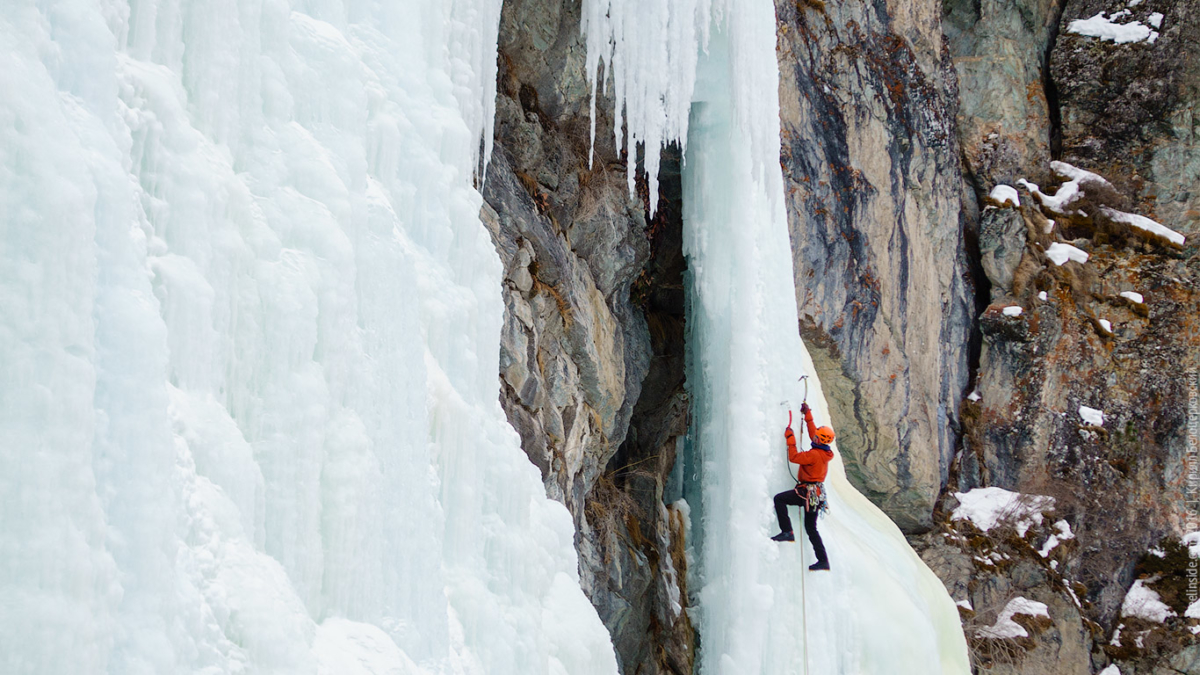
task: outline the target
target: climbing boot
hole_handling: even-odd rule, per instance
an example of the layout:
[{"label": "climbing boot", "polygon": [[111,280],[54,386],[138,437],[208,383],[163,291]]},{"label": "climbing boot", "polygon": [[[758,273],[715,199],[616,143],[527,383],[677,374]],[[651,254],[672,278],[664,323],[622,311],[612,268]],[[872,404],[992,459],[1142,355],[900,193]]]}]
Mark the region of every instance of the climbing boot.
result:
[{"label": "climbing boot", "polygon": [[828,561],[819,561],[811,565],[807,568],[811,571],[815,571],[830,570],[830,566]]},{"label": "climbing boot", "polygon": [[782,532],[770,538],[778,542],[794,542],[795,538],[793,532],[789,531],[785,532]]}]

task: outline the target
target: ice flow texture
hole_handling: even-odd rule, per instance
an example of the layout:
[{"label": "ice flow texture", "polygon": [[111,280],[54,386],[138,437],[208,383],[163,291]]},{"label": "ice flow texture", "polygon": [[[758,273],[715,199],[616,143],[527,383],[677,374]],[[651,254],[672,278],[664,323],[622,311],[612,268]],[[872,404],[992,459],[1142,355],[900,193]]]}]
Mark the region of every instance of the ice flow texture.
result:
[{"label": "ice flow texture", "polygon": [[616,673],[610,640],[578,585],[572,523],[564,507],[549,500],[498,404],[498,346],[502,315],[500,263],[479,217],[481,199],[471,182],[482,138],[490,140],[499,0],[441,2],[297,0],[130,1],[16,0],[0,7],[0,390],[0,667],[3,673]]},{"label": "ice flow texture", "polygon": [[[684,459],[695,564],[689,586],[700,600],[700,674],[733,675],[804,671],[853,674],[893,673],[966,675],[970,668],[958,612],[942,584],[912,551],[895,525],[848,483],[839,457],[831,464],[827,482],[832,514],[820,522],[834,571],[809,575],[803,568],[815,559],[807,542],[780,545],[767,538],[776,529],[770,496],[793,485],[785,470],[782,430],[787,411],[779,402],[801,403],[800,374],[810,374],[809,402],[817,418],[828,421],[828,410],[810,358],[799,336],[779,154],[778,78],[773,4],[756,0],[585,0],[590,61],[609,53],[618,109],[624,102],[630,142],[684,141],[684,245],[689,264],[688,379],[694,409],[691,450]],[[685,94],[695,103],[679,105]],[[646,152],[649,169],[655,152]]]}]

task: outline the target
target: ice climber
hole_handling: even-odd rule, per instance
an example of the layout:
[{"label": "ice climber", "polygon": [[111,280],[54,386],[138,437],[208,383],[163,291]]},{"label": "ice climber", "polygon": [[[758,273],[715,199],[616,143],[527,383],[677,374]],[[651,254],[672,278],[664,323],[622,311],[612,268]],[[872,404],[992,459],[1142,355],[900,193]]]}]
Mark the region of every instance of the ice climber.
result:
[{"label": "ice climber", "polygon": [[798,451],[795,436],[790,425],[785,429],[789,461],[798,465],[797,483],[794,488],[774,495],[774,504],[781,532],[771,539],[782,542],[795,541],[792,524],[787,511],[789,505],[802,506],[804,511],[804,528],[816,553],[817,561],[808,568],[813,571],[830,569],[826,551],[817,529],[818,514],[827,509],[825,488],[823,482],[827,474],[827,464],[834,457],[830,445],[834,439],[834,432],[829,426],[815,427],[811,410],[805,403],[801,408],[812,444],[812,449],[802,452]]}]

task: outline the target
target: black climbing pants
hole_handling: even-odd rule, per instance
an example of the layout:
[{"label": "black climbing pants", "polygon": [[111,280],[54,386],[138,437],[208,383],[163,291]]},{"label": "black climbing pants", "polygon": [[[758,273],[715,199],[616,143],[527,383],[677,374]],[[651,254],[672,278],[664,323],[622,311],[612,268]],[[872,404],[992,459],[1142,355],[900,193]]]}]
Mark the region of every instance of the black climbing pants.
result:
[{"label": "black climbing pants", "polygon": [[814,549],[818,562],[828,562],[826,551],[817,528],[818,511],[807,508],[806,498],[798,493],[796,489],[790,489],[775,495],[774,502],[777,518],[781,531],[788,532],[793,530],[792,524],[787,511],[789,505],[800,506],[804,511],[804,528]]}]

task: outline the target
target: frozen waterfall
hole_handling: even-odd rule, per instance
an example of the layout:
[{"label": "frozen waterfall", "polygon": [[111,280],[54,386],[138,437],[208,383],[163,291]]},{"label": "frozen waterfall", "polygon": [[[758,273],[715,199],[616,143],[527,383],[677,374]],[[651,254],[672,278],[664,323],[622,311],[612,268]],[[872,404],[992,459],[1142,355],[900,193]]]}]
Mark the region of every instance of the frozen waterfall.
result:
[{"label": "frozen waterfall", "polygon": [[501,266],[479,215],[482,199],[471,183],[482,137],[490,140],[499,0],[440,2],[345,0],[13,0],[0,7],[0,373],[0,670],[6,674],[347,673],[616,673],[611,641],[578,584],[572,521],[563,505],[550,501],[497,402]]},{"label": "frozen waterfall", "polygon": [[[501,266],[480,217],[473,176],[490,147],[499,0],[10,0],[0,4],[0,444],[0,673],[169,673],[614,675],[612,642],[578,585],[572,522],[565,508],[549,499],[498,404]],[[769,543],[770,495],[786,486],[780,433],[785,399],[799,405],[795,376],[813,369],[798,337],[779,170],[773,6],[768,2],[584,0],[590,64],[609,63],[633,142],[687,142],[687,245],[692,267],[692,388],[699,407],[690,466],[705,674],[795,672],[804,657],[797,631],[807,615],[812,673],[966,672],[966,654],[954,606],[891,523],[832,470],[833,516],[822,523],[836,570],[800,588],[801,547]],[[817,385],[809,396],[819,418],[827,414]]]}]

